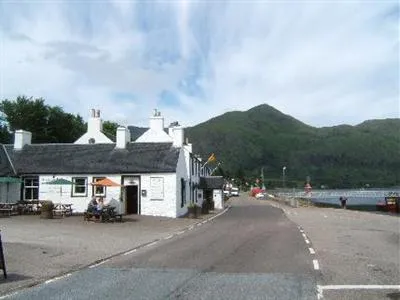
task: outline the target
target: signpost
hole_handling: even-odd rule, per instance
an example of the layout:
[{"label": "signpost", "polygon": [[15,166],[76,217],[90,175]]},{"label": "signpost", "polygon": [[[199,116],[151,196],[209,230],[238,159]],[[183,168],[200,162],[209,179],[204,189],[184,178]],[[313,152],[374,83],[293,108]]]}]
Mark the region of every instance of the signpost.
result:
[{"label": "signpost", "polygon": [[6,267],[5,263],[3,247],[1,237],[1,232],[0,235],[0,267],[3,271],[4,278],[6,279],[7,277]]}]

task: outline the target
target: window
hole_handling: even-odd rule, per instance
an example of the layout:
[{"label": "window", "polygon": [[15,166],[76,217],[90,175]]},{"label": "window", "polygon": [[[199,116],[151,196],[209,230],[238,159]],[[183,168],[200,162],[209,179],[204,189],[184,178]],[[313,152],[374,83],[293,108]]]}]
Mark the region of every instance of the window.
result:
[{"label": "window", "polygon": [[[99,196],[106,197],[106,187],[102,186],[93,186],[92,191],[92,196]],[[93,180],[93,182],[96,182],[105,179],[105,177],[94,177]]]},{"label": "window", "polygon": [[73,177],[72,179],[73,183],[72,188],[72,196],[87,196],[87,178],[85,177]]},{"label": "window", "polygon": [[195,175],[195,158],[193,157],[191,157],[191,174],[194,175]]},{"label": "window", "polygon": [[164,178],[162,177],[150,177],[150,194],[151,200],[163,200],[164,198]]},{"label": "window", "polygon": [[184,206],[186,203],[186,182],[182,177],[181,180],[181,207],[185,207]]},{"label": "window", "polygon": [[39,178],[37,177],[26,177],[28,178],[24,178],[24,200],[38,200],[39,188]]}]

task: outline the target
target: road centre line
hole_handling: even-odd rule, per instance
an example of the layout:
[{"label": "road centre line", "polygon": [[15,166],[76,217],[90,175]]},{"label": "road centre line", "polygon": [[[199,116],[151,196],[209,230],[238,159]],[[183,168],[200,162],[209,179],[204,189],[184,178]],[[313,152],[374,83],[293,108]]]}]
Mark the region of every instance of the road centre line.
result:
[{"label": "road centre line", "polygon": [[370,289],[368,290],[377,289],[381,289],[396,290],[400,290],[400,285],[327,285],[325,286],[318,286],[322,289],[320,290],[343,290],[362,289]]},{"label": "road centre line", "polygon": [[313,261],[313,265],[315,270],[319,270],[319,265],[318,260],[314,259]]},{"label": "road centre line", "polygon": [[310,244],[310,241],[307,239],[305,239],[306,244]]},{"label": "road centre line", "polygon": [[315,254],[315,250],[312,248],[308,248],[310,252],[310,254]]}]

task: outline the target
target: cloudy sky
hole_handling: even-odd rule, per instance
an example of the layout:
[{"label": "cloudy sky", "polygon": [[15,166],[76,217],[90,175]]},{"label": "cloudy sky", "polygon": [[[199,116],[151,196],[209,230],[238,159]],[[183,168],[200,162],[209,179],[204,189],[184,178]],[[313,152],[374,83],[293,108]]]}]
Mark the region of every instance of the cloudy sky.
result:
[{"label": "cloudy sky", "polygon": [[251,1],[119,1],[4,1],[0,2],[0,99],[11,98],[21,95],[45,98],[47,104],[62,106],[66,112],[78,113],[87,118],[90,107],[101,109],[103,119],[129,124],[143,126],[154,108],[158,108],[166,118],[166,123],[178,120],[185,126],[191,126],[231,110],[246,110],[264,102],[308,124],[315,126],[330,126],[344,123],[353,125],[372,118],[399,117],[399,3],[395,1]]}]

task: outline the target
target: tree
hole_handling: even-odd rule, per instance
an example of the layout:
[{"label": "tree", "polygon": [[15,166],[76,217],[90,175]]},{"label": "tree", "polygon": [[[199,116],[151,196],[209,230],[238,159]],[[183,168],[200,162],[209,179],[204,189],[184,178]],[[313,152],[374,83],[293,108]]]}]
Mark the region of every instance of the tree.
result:
[{"label": "tree", "polygon": [[[20,129],[26,130],[32,132],[32,142],[37,143],[69,143],[74,141],[84,134],[85,130],[85,126],[82,119],[78,114],[77,116],[64,112],[62,108],[57,106],[53,107],[44,104],[44,99],[40,98],[35,99],[24,96],[18,96],[15,101],[6,99],[0,102],[0,111],[3,115],[4,119],[4,124],[6,124],[11,132]],[[5,130],[0,128],[0,135]],[[3,139],[7,139],[6,135]]]},{"label": "tree", "polygon": [[104,121],[103,124],[103,133],[107,136],[114,141],[116,140],[116,133],[117,129],[119,126],[120,125],[114,122],[108,121]]}]

